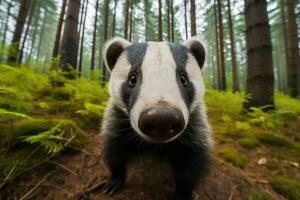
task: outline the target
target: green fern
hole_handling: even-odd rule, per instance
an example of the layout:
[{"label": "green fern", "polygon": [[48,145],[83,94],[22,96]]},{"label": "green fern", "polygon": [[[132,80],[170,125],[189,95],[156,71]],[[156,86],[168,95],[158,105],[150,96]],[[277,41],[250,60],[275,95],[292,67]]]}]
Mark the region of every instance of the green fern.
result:
[{"label": "green fern", "polygon": [[16,112],[8,111],[4,109],[1,109],[0,107],[0,117],[5,118],[24,118],[26,119],[31,118],[26,115],[21,113]]},{"label": "green fern", "polygon": [[63,134],[63,123],[61,122],[49,130],[38,134],[24,137],[24,141],[32,144],[37,143],[38,143],[45,148],[46,152],[49,154],[55,154],[63,150],[65,146],[64,144],[66,143],[67,139],[61,136],[59,136]]}]

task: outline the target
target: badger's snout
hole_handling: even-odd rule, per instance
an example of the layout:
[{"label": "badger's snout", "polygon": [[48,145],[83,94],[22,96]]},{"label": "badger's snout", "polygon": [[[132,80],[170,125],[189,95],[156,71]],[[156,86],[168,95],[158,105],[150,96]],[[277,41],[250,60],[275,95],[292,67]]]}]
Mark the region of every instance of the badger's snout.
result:
[{"label": "badger's snout", "polygon": [[141,132],[146,135],[152,139],[162,141],[167,140],[172,138],[184,130],[185,126],[185,121],[182,113],[179,109],[167,106],[155,106],[157,107],[152,107],[145,110],[141,113],[139,118],[138,125]]}]

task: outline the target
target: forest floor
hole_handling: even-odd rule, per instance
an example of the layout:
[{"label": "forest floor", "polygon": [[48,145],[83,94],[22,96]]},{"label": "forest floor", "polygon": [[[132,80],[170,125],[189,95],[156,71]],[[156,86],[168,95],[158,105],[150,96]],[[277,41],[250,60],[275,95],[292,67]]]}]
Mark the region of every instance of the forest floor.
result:
[{"label": "forest floor", "polygon": [[[115,196],[109,197],[102,195],[101,188],[109,173],[102,161],[103,136],[99,133],[99,125],[101,121],[103,109],[107,100],[107,93],[93,77],[89,79],[67,80],[57,74],[53,76],[40,74],[27,69],[0,65],[0,199],[7,200],[21,199],[50,200],[124,200],[128,199],[145,200],[159,200],[168,199],[174,188],[174,179],[167,164],[158,162],[153,159],[144,158],[131,164],[129,168],[125,185]],[[209,200],[300,200],[300,100],[293,99],[281,94],[275,94],[276,111],[266,113],[259,109],[254,109],[249,113],[241,112],[245,94],[240,93],[222,92],[208,90],[205,97],[209,120],[212,127],[215,143],[213,150],[213,156],[208,175],[194,191],[194,199]]]}]

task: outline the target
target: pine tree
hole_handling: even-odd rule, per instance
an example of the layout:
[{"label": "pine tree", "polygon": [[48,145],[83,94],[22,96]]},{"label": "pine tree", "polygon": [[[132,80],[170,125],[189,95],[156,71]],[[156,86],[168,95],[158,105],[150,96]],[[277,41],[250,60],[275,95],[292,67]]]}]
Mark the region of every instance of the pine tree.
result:
[{"label": "pine tree", "polygon": [[[274,108],[274,78],[273,71],[272,50],[270,28],[267,11],[267,5],[266,0],[245,0],[245,12],[246,28],[247,62],[247,81],[246,92],[247,96],[244,105],[244,109],[249,109],[252,107],[264,107],[265,110]],[[261,15],[257,15],[258,12]],[[261,37],[257,37],[258,34]]]},{"label": "pine tree", "polygon": [[54,45],[53,53],[53,57],[57,57],[59,52],[60,43],[61,39],[61,35],[63,23],[66,9],[67,3],[68,0],[63,0],[63,2],[61,10],[58,21],[57,29],[56,34]]},{"label": "pine tree", "polygon": [[78,20],[80,9],[80,0],[69,0],[69,2],[65,24],[60,51],[61,60],[60,61],[60,66],[64,71],[69,72],[66,76],[66,77],[71,78],[75,78],[75,74],[71,72],[72,67],[73,69],[77,69],[78,40],[77,32],[78,28]]},{"label": "pine tree", "polygon": [[20,42],[24,27],[25,23],[28,13],[29,8],[31,3],[31,0],[21,0],[20,10],[19,11],[17,19],[17,23],[14,32],[12,42],[9,49],[8,62],[8,64],[15,65],[17,61],[17,59],[19,52],[19,48]]}]

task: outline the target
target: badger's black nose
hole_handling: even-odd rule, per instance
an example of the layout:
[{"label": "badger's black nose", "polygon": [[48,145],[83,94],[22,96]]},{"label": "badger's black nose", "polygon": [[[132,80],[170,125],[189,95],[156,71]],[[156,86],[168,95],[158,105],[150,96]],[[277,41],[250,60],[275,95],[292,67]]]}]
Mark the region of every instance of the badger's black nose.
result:
[{"label": "badger's black nose", "polygon": [[182,113],[179,109],[170,107],[162,106],[158,106],[156,107],[148,108],[141,113],[138,123],[139,128],[143,134],[144,134],[151,138],[158,140],[166,140],[171,138],[176,135],[182,131],[183,131],[185,124],[184,118]]}]

